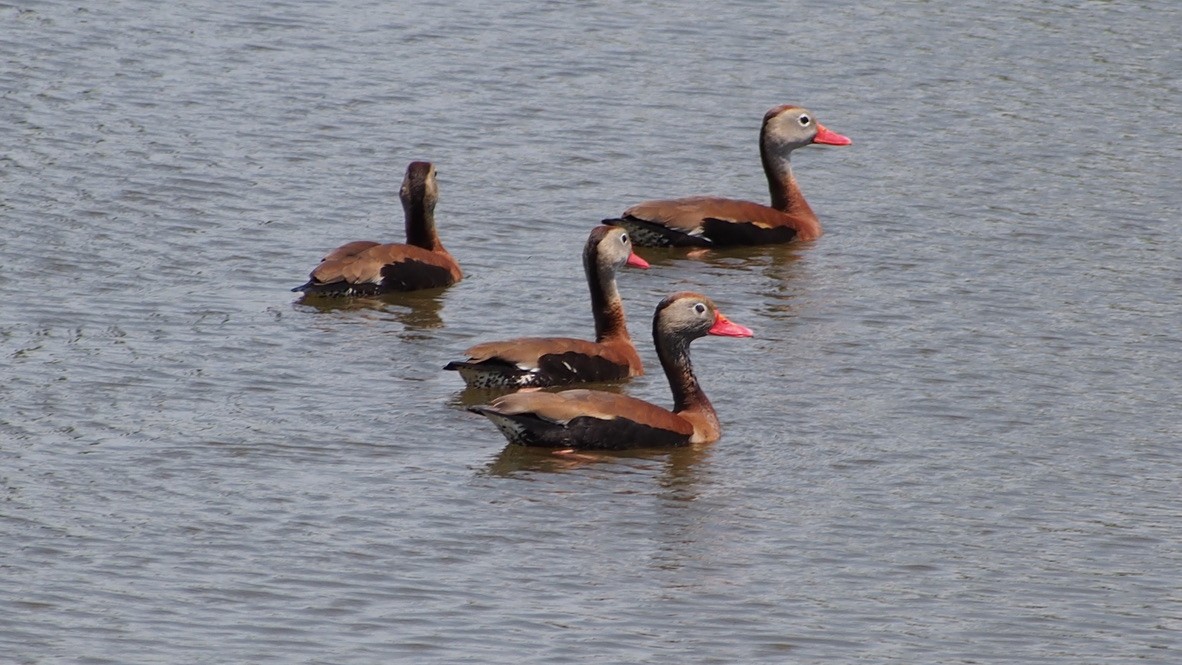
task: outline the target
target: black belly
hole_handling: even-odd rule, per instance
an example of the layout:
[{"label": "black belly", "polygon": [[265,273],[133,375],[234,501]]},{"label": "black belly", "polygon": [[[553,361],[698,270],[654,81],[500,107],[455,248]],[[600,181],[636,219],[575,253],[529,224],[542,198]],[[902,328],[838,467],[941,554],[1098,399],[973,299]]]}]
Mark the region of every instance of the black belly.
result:
[{"label": "black belly", "polygon": [[547,354],[539,358],[539,370],[536,374],[541,382],[531,385],[546,386],[562,385],[579,382],[596,382],[617,381],[628,377],[628,367],[601,357],[572,352],[561,354]]},{"label": "black belly", "polygon": [[469,388],[489,389],[562,386],[577,383],[611,382],[626,379],[629,375],[629,367],[602,358],[573,352],[562,354],[547,354],[539,358],[538,371],[524,370],[515,364],[499,358],[493,358],[480,362],[452,362],[445,366],[444,370],[455,370],[460,372]]},{"label": "black belly", "polygon": [[520,428],[510,442],[515,444],[551,448],[570,448],[586,450],[616,450],[677,447],[688,445],[690,436],[646,425],[621,417],[608,420],[592,417],[576,417],[564,425],[547,421],[532,415],[526,414],[517,416],[508,416],[519,424]]},{"label": "black belly", "polygon": [[797,236],[796,230],[789,227],[766,227],[747,222],[734,222],[715,219],[705,219],[702,224],[704,236],[708,238],[716,246],[759,245],[788,243]]},{"label": "black belly", "polygon": [[445,287],[454,283],[451,273],[448,269],[414,260],[385,265],[381,271],[382,279],[380,283],[367,282],[358,284],[344,281],[321,283],[314,280],[291,290],[300,291],[311,296],[325,296],[332,297],[349,296],[366,297],[396,292],[403,292]]},{"label": "black belly", "polygon": [[606,223],[627,228],[635,245],[649,247],[673,247],[734,246],[780,244],[792,241],[797,235],[796,230],[789,227],[767,227],[748,222],[738,222],[709,218],[703,219],[701,226],[702,232],[698,235],[692,235],[676,229],[672,229],[661,224],[633,217],[624,217],[619,219],[603,220]]},{"label": "black belly", "polygon": [[375,285],[377,289],[375,293],[395,291],[410,291],[437,288],[447,286],[454,282],[450,271],[446,268],[415,261],[404,261],[383,266],[381,273],[383,278],[380,285]]}]

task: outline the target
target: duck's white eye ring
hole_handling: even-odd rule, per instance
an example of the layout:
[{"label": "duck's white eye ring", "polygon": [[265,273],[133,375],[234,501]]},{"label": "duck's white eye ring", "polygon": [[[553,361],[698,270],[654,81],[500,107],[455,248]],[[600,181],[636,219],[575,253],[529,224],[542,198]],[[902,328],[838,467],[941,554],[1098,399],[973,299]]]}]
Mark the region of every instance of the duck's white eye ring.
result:
[{"label": "duck's white eye ring", "polygon": [[620,235],[620,240],[622,244],[627,244],[631,241],[626,233]]},{"label": "duck's white eye ring", "polygon": [[803,126],[807,126],[811,123],[811,119],[809,115],[804,114],[798,117],[799,123]]},{"label": "duck's white eye ring", "polygon": [[704,314],[707,309],[705,305],[701,303],[694,304],[694,311],[699,314]]}]

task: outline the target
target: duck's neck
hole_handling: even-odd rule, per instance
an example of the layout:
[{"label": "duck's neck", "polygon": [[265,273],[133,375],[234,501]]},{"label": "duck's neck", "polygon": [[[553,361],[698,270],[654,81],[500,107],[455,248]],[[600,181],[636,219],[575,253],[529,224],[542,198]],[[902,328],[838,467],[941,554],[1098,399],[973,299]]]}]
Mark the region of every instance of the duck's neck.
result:
[{"label": "duck's neck", "polygon": [[622,300],[617,289],[614,271],[610,268],[600,267],[597,256],[589,256],[585,262],[585,270],[589,287],[596,334],[596,343],[614,339],[630,340],[625,320]]},{"label": "duck's neck", "polygon": [[442,245],[436,231],[434,216],[434,206],[420,200],[412,200],[403,204],[405,215],[405,225],[407,244],[434,251],[443,250]]},{"label": "duck's neck", "polygon": [[815,215],[802,194],[792,171],[789,152],[779,152],[765,142],[761,148],[762,161],[769,186],[772,208],[796,217],[816,219]]},{"label": "duck's neck", "polygon": [[696,415],[691,420],[702,420],[706,427],[714,430],[714,439],[721,428],[712,404],[702,390],[693,371],[689,355],[689,341],[683,337],[672,335],[662,335],[657,331],[653,331],[657,354],[669,382],[674,401],[673,412],[682,415]]}]

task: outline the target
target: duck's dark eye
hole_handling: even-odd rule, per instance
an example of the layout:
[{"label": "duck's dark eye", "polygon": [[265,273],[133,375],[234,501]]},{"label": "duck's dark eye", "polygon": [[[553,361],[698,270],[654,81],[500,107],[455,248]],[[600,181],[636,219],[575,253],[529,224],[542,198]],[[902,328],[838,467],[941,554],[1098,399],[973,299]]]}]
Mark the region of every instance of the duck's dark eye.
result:
[{"label": "duck's dark eye", "polygon": [[811,122],[811,118],[806,114],[802,115],[798,118],[799,123],[803,126],[808,126]]},{"label": "duck's dark eye", "polygon": [[621,234],[620,239],[622,244],[627,244],[630,242],[629,238],[627,234]]},{"label": "duck's dark eye", "polygon": [[703,314],[707,311],[705,305],[701,303],[697,303],[694,307],[694,311],[699,314]]}]

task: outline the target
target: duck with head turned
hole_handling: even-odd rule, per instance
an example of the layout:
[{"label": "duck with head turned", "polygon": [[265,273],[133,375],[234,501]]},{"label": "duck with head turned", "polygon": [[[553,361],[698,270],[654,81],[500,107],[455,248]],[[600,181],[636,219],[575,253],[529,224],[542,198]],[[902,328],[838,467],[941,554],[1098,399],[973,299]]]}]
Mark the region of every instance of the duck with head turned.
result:
[{"label": "duck with head turned", "polygon": [[596,336],[594,342],[578,339],[558,337],[527,337],[483,343],[470,348],[465,352],[467,360],[450,362],[444,369],[458,371],[469,388],[512,388],[552,386],[583,382],[616,381],[643,374],[643,366],[627,329],[621,298],[616,285],[616,271],[624,265],[647,268],[648,264],[633,253],[630,238],[624,229],[600,225],[591,231],[583,249],[583,262],[590,293]]},{"label": "duck with head turned", "polygon": [[811,144],[850,145],[852,140],[822,126],[808,110],[798,106],[782,105],[769,110],[764,117],[760,135],[760,152],[771,195],[771,207],[747,201],[707,196],[641,202],[626,210],[621,217],[603,222],[629,229],[637,246],[696,246],[700,247],[775,244],[798,240],[813,240],[821,236],[822,230],[817,218],[803,196],[791,169],[790,156],[795,149]]},{"label": "duck with head turned", "polygon": [[672,447],[715,442],[721,435],[721,427],[713,407],[698,383],[690,361],[689,346],[693,340],[708,335],[751,337],[753,331],[729,321],[705,295],[691,292],[679,292],[666,297],[657,307],[653,321],[653,334],[657,353],[672,390],[674,406],[668,410],[636,398],[609,392],[581,389],[552,392],[521,392],[505,395],[488,404],[468,408],[493,422],[510,443],[559,449],[602,450]]},{"label": "duck with head turned", "polygon": [[330,252],[311,273],[308,282],[292,289],[309,295],[330,296],[373,296],[385,293],[410,291],[448,286],[462,280],[460,266],[441,243],[435,227],[434,211],[438,198],[436,170],[430,162],[415,161],[408,166],[400,193],[405,216],[406,244],[382,244],[371,241],[356,241],[348,243]]}]

